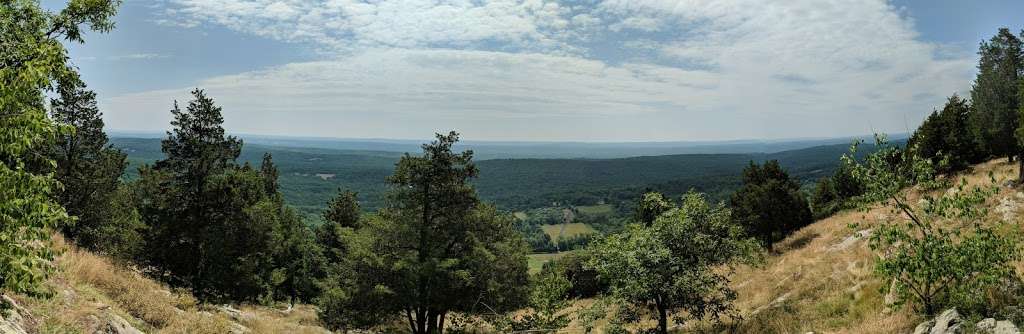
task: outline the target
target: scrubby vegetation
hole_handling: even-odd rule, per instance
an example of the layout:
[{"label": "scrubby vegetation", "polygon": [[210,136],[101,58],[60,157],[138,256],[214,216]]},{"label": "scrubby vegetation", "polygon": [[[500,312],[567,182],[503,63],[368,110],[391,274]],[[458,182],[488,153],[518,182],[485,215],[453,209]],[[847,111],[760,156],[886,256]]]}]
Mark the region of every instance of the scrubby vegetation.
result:
[{"label": "scrubby vegetation", "polygon": [[[183,109],[173,101],[171,129],[149,159],[136,159],[110,145],[95,98],[70,64],[62,42],[83,42],[84,28],[108,32],[120,0],[72,0],[62,12],[47,12],[36,1],[14,0],[0,6],[0,79],[0,290],[6,297],[0,307],[33,316],[32,331],[73,332],[112,318],[147,331],[172,333],[295,332],[317,329],[420,333],[510,331],[556,332],[566,327],[615,333],[644,331],[775,332],[852,329],[868,332],[905,331],[919,318],[955,306],[970,316],[1021,319],[1019,226],[1001,222],[1019,220],[1023,168],[1012,183],[1009,165],[998,162],[978,163],[997,157],[1024,162],[1024,88],[1024,57],[1021,40],[1006,28],[981,46],[978,77],[968,101],[954,95],[913,134],[905,148],[879,140],[867,153],[855,148],[840,161],[830,147],[775,154],[687,155],[601,160],[530,159],[474,161],[473,151],[455,149],[458,133],[439,134],[419,152],[395,156],[378,152],[363,161],[375,171],[343,177],[384,179],[381,188],[336,187],[310,198],[325,204],[299,203],[310,219],[290,205],[279,161],[269,151],[243,158],[244,142],[227,134],[220,105],[198,88]],[[138,164],[131,178],[122,178],[129,160]],[[809,179],[822,178],[808,200]]]}]

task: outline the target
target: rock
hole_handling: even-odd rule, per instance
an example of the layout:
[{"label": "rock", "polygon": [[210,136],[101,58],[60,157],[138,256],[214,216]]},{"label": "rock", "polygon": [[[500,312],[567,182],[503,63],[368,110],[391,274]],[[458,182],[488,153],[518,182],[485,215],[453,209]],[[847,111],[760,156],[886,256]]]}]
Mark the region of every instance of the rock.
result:
[{"label": "rock", "polygon": [[231,324],[231,328],[229,333],[234,334],[243,334],[250,333],[250,329],[240,324],[232,322]]},{"label": "rock", "polygon": [[956,309],[950,309],[943,312],[935,319],[935,323],[929,333],[932,334],[952,334],[960,332],[960,325],[962,321],[960,316]]},{"label": "rock", "polygon": [[996,326],[996,320],[992,318],[987,318],[980,321],[976,324],[976,328],[979,332],[988,333],[992,332]]},{"label": "rock", "polygon": [[0,311],[0,334],[27,334],[27,333],[23,326],[23,319],[19,311],[25,312],[14,300],[3,294],[1,303],[6,303],[11,309]]},{"label": "rock", "polygon": [[916,327],[913,333],[914,334],[928,334],[930,330],[935,323],[934,321],[925,321],[927,322],[923,322]]},{"label": "rock", "polygon": [[827,250],[830,251],[841,251],[847,249],[853,245],[858,241],[866,237],[870,236],[872,229],[867,229],[858,231],[852,235],[845,238],[845,239],[838,243],[829,247]]},{"label": "rock", "polygon": [[103,315],[103,319],[101,321],[97,316],[96,320],[100,320],[99,325],[93,334],[144,334],[144,333],[135,328],[126,320],[120,316],[107,310]]},{"label": "rock", "polygon": [[963,332],[962,327],[962,320],[956,309],[950,309],[943,312],[933,320],[927,321],[920,324],[915,328],[914,334],[955,334]]},{"label": "rock", "polygon": [[1018,328],[1011,322],[1006,320],[998,321],[995,326],[994,330],[991,332],[994,334],[1019,334],[1020,332]]},{"label": "rock", "polygon": [[256,316],[255,314],[236,309],[229,305],[224,305],[220,307],[220,311],[224,313],[228,316],[235,321],[242,322],[251,322],[255,320]]}]

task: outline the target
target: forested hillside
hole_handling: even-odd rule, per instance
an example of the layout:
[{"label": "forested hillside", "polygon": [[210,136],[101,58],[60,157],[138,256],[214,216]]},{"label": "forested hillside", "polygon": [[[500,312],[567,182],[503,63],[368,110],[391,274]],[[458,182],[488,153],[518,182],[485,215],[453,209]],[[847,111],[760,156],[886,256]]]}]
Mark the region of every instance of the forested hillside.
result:
[{"label": "forested hillside", "polygon": [[[838,158],[849,150],[849,144],[835,144],[774,153],[722,154],[692,154],[636,157],[615,159],[495,159],[478,161],[482,173],[474,183],[482,198],[510,210],[524,210],[549,206],[553,203],[576,205],[630,202],[647,188],[677,195],[693,189],[706,193],[713,199],[724,199],[739,186],[739,172],[750,162],[777,160],[804,185],[809,185],[821,178],[832,174],[838,164]],[[289,204],[308,215],[318,215],[339,188],[356,191],[364,208],[371,211],[380,207],[385,186],[384,180],[402,154],[398,152],[304,148],[246,144],[238,161],[258,165],[264,152],[272,153],[280,171],[281,189]],[[113,137],[110,144],[126,153],[131,164],[125,171],[129,179],[137,177],[137,166],[154,161],[162,156],[159,139],[143,138]]]},{"label": "forested hillside", "polygon": [[56,10],[34,0],[12,0],[0,5],[0,200],[0,334],[57,333],[259,333],[304,332],[443,334],[447,333],[778,333],[811,332],[1019,333],[1015,324],[1024,323],[1024,126],[1024,41],[1006,27],[980,45],[977,75],[968,100],[954,93],[903,142],[877,133],[873,144],[827,145],[772,153],[655,155],[607,159],[482,159],[461,148],[459,131],[440,132],[414,150],[394,152],[245,144],[226,127],[227,105],[202,88],[193,88],[187,100],[168,99],[169,129],[160,139],[108,138],[99,96],[80,74],[65,46],[113,29],[120,0],[71,0]]}]

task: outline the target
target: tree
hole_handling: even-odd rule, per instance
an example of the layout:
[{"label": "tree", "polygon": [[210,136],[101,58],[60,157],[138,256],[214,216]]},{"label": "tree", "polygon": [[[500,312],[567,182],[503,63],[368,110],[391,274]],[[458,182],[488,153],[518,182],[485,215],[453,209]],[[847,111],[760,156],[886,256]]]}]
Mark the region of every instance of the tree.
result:
[{"label": "tree", "polygon": [[789,176],[781,167],[777,161],[773,160],[767,162],[762,166],[752,162],[743,172],[743,185],[730,198],[729,202],[735,221],[745,228],[747,234],[760,240],[763,246],[770,248],[773,243],[782,239],[789,233],[810,224],[813,220],[808,203],[798,183]]},{"label": "tree", "polygon": [[[241,149],[241,140],[224,135],[222,111],[201,89],[192,90],[194,99],[189,102],[186,110],[182,112],[176,101],[172,110],[172,129],[160,144],[166,158],[157,161],[150,171],[147,167],[140,170],[140,176],[154,180],[144,183],[153,187],[146,188],[143,215],[151,230],[147,237],[149,264],[159,269],[171,283],[187,285],[200,295],[204,292],[207,259],[211,254],[210,247],[223,242],[207,237],[210,227],[219,224],[215,219],[238,218],[242,207],[225,207],[230,204],[249,206],[260,200],[264,191],[263,180],[248,172],[223,175],[233,167]],[[260,192],[234,192],[227,188],[254,184]],[[230,193],[226,198],[221,192]],[[213,183],[219,177],[219,183]]]},{"label": "tree", "polygon": [[272,155],[268,152],[263,154],[263,159],[260,168],[260,173],[264,181],[264,189],[265,193],[271,196],[278,194],[279,184],[278,182],[279,172],[273,161]]},{"label": "tree", "polygon": [[[887,158],[898,148],[888,146],[883,136],[877,138],[879,151],[871,155],[861,164],[845,155],[843,159],[852,166],[855,177],[865,183],[867,191],[861,199],[866,209],[869,203],[882,202],[889,206],[895,215],[904,218],[882,223],[870,237],[869,246],[881,255],[876,257],[875,273],[885,280],[894,282],[891,287],[900,305],[912,300],[921,313],[932,315],[946,306],[964,306],[985,295],[984,291],[1001,280],[1015,274],[1013,264],[1022,258],[1016,240],[999,235],[999,226],[984,226],[979,222],[986,217],[985,202],[998,191],[994,177],[989,187],[968,187],[965,179],[956,187],[936,197],[925,191],[916,205],[912,207],[908,188],[917,185],[935,189],[935,184],[929,176],[934,175],[931,162],[911,154],[904,155],[911,160],[894,168]],[[851,150],[856,152],[856,143]]]},{"label": "tree", "polygon": [[59,14],[43,10],[37,1],[25,0],[11,0],[0,6],[0,62],[0,166],[0,290],[37,294],[43,291],[40,285],[48,275],[52,256],[48,247],[50,228],[68,219],[66,212],[53,198],[59,185],[52,175],[54,161],[42,153],[57,135],[68,130],[48,119],[44,106],[44,93],[64,83],[77,79],[77,74],[69,63],[63,41],[83,43],[81,24],[87,24],[93,31],[106,32],[113,28],[111,17],[115,15],[119,0],[97,1],[71,0]]},{"label": "tree", "polygon": [[328,207],[323,213],[324,223],[316,227],[315,232],[315,237],[317,242],[323,250],[328,263],[341,263],[345,256],[345,239],[349,232],[360,226],[361,208],[358,202],[357,193],[352,191],[339,192],[339,194],[329,202]]},{"label": "tree", "polygon": [[1017,111],[1020,105],[1019,101],[1018,82],[1024,73],[1024,54],[1022,54],[1022,42],[1006,28],[1002,28],[989,41],[981,43],[979,50],[980,57],[977,76],[971,91],[971,97],[973,104],[973,116],[974,130],[988,154],[1007,157],[1012,162],[1014,155],[1021,154],[1013,133],[1018,126]]},{"label": "tree", "polygon": [[501,312],[523,305],[528,292],[526,261],[527,247],[515,228],[513,219],[478,200],[469,180],[477,175],[471,152],[453,153],[452,148],[459,136],[453,132],[446,135],[438,135],[436,141],[423,145],[423,154],[419,156],[406,155],[401,158],[388,182],[391,186],[386,207],[374,218],[365,221],[349,240],[347,277],[339,279],[340,284],[352,284],[332,292],[338,299],[322,300],[322,304],[336,305],[333,314],[322,312],[325,321],[356,327],[367,327],[392,320],[396,314],[403,314],[411,333],[441,333],[444,329],[446,316],[452,312],[471,314],[494,311]]},{"label": "tree", "polygon": [[142,227],[137,214],[132,212],[130,198],[122,194],[120,178],[127,166],[126,154],[108,145],[108,139],[103,130],[104,124],[96,104],[94,92],[86,90],[83,83],[72,81],[58,88],[59,98],[51,100],[51,117],[55,122],[75,129],[58,137],[50,153],[57,165],[56,178],[65,188],[56,197],[70,215],[76,219],[74,223],[63,225],[63,232],[83,247],[127,259],[134,254],[121,254],[114,252],[137,249],[138,245],[124,245],[117,242],[139,242],[139,231]]},{"label": "tree", "polygon": [[530,285],[531,289],[528,301],[528,309],[521,313],[517,319],[511,317],[508,326],[496,326],[505,331],[528,331],[538,333],[556,333],[570,323],[572,314],[563,310],[572,305],[568,294],[571,288],[570,281],[558,272],[548,271],[532,277]]},{"label": "tree", "polygon": [[699,319],[710,317],[717,320],[721,316],[731,313],[731,302],[737,296],[729,286],[729,276],[735,263],[756,260],[758,246],[756,240],[746,238],[742,227],[734,223],[725,205],[709,205],[701,194],[691,192],[683,197],[681,206],[663,213],[649,226],[642,224],[631,224],[623,233],[609,236],[592,247],[594,255],[589,264],[610,284],[612,296],[633,305],[648,307],[658,314],[658,333],[667,333],[669,317],[681,311],[686,313],[672,318],[678,324],[683,324],[686,318]]},{"label": "tree", "polygon": [[174,285],[190,288],[200,299],[267,302],[288,297],[292,299],[312,299],[316,290],[314,286],[320,253],[312,234],[293,210],[286,206],[277,188],[277,170],[270,155],[265,155],[259,170],[247,164],[239,166],[236,161],[242,147],[242,141],[225,134],[221,109],[198,88],[184,112],[174,103],[172,129],[161,145],[166,157],[153,165],[140,168],[140,212],[150,227],[146,236],[146,264],[157,270],[157,276]]},{"label": "tree", "polygon": [[652,224],[656,218],[666,211],[671,210],[671,203],[665,199],[663,194],[656,192],[646,192],[641,198],[641,199],[637,205],[634,217],[634,221],[648,225]]},{"label": "tree", "polygon": [[980,162],[981,158],[978,154],[980,147],[974,134],[970,128],[970,105],[966,100],[956,95],[950,97],[941,111],[934,111],[914,133],[910,139],[908,146],[917,147],[917,156],[931,161],[937,172],[942,173],[948,173],[962,170],[974,163]]}]

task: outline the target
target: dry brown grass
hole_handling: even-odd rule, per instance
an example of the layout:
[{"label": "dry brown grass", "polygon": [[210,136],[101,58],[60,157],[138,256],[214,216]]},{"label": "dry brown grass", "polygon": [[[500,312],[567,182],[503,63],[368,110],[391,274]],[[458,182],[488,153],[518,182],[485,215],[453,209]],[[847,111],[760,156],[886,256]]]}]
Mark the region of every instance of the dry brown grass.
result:
[{"label": "dry brown grass", "polygon": [[[908,309],[893,309],[886,306],[885,297],[880,291],[884,283],[872,274],[874,255],[867,246],[865,237],[853,237],[857,232],[875,228],[880,222],[903,218],[884,206],[877,205],[866,211],[847,210],[803,228],[775,245],[776,254],[771,254],[761,266],[742,266],[732,277],[732,285],[739,295],[734,304],[743,320],[727,320],[720,326],[712,326],[705,322],[695,322],[686,326],[684,332],[789,333],[888,333],[910,332],[922,320]],[[1016,177],[1017,167],[1002,160],[995,160],[975,166],[974,170],[955,177],[957,182],[965,177],[971,185],[989,185],[989,171],[993,174],[1000,185]],[[1024,196],[1019,190],[1002,187],[1000,193],[988,205],[995,208],[1008,199],[1014,199],[1021,204],[1011,208],[1013,223],[1020,222],[1024,216]],[[990,210],[989,222],[1009,217],[1004,210]],[[578,323],[574,321],[563,333],[583,333]],[[593,301],[579,301],[576,306],[580,307]],[[913,192],[910,197],[915,200],[921,193]],[[653,320],[648,320],[642,325],[653,326]],[[852,223],[858,224],[856,229],[849,228]]]},{"label": "dry brown grass", "polygon": [[58,234],[53,239],[54,247],[60,254],[56,261],[57,273],[50,279],[50,285],[55,292],[53,298],[43,299],[22,298],[32,312],[32,326],[35,332],[61,333],[74,332],[91,332],[97,324],[95,318],[102,318],[109,312],[122,317],[141,330],[159,333],[227,333],[230,323],[225,316],[199,312],[197,301],[188,293],[172,292],[162,285],[130,269],[113,263],[109,259],[78,248],[68,243]]}]

